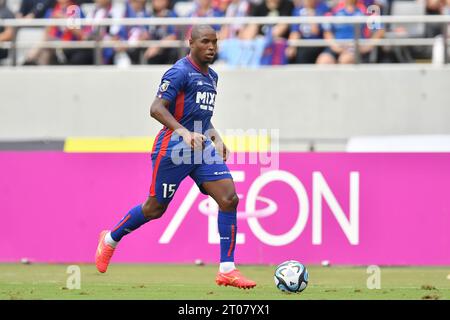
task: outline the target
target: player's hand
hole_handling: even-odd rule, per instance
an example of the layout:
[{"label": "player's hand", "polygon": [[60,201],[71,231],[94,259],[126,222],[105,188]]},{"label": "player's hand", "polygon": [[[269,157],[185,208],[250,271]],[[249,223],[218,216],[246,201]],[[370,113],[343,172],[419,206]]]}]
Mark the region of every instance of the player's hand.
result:
[{"label": "player's hand", "polygon": [[193,149],[203,149],[205,145],[207,138],[205,135],[199,133],[193,132],[191,132],[191,135],[190,144]]},{"label": "player's hand", "polygon": [[221,156],[224,162],[226,162],[230,154],[230,151],[225,144],[221,141],[222,142],[215,142],[215,147],[217,151]]},{"label": "player's hand", "polygon": [[186,129],[177,129],[176,131],[179,135],[183,137],[183,139],[186,144],[191,146],[191,148],[196,149],[203,149],[204,146],[207,139],[205,135],[195,132],[191,132]]}]

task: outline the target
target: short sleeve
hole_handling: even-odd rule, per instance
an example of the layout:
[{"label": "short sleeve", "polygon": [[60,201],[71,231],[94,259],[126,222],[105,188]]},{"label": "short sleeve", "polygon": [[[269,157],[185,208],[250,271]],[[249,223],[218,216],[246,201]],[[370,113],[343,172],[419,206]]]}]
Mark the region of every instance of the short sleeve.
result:
[{"label": "short sleeve", "polygon": [[178,68],[173,67],[167,71],[163,76],[157,92],[157,97],[164,99],[171,102],[175,101],[176,98],[179,92],[183,91],[185,84],[185,74],[182,70]]}]

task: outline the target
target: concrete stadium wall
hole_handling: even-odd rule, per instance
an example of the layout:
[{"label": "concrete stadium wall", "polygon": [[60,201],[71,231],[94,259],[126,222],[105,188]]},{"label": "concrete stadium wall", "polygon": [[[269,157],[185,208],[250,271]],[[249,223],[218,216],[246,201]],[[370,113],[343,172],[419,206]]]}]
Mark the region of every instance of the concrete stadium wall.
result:
[{"label": "concrete stadium wall", "polygon": [[[357,135],[398,134],[450,134],[450,68],[434,68],[430,66],[404,66],[378,65],[372,66],[328,67],[300,66],[237,70],[216,66],[220,74],[214,119],[215,126],[221,129],[280,128],[281,138],[345,138]],[[149,107],[153,99],[161,77],[167,66],[149,67],[144,66],[125,69],[102,67],[54,67],[0,68],[0,140],[21,139],[53,139],[71,136],[143,136],[156,134],[160,127],[157,123],[149,118]]]}]

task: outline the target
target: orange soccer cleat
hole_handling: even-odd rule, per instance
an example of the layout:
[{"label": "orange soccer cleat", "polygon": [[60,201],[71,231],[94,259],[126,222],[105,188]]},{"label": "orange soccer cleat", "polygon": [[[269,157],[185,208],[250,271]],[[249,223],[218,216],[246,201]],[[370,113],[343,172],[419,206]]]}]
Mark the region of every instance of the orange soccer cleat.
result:
[{"label": "orange soccer cleat", "polygon": [[114,248],[108,244],[105,243],[105,238],[106,234],[110,231],[105,230],[100,233],[100,237],[96,253],[95,260],[96,266],[99,272],[104,273],[107,269],[111,258],[114,252],[115,248]]},{"label": "orange soccer cleat", "polygon": [[250,289],[256,286],[256,282],[253,281],[245,278],[240,272],[238,269],[236,269],[232,271],[227,273],[223,273],[219,272],[216,277],[216,283],[220,286],[224,285],[225,286],[233,286],[238,288],[249,289]]}]

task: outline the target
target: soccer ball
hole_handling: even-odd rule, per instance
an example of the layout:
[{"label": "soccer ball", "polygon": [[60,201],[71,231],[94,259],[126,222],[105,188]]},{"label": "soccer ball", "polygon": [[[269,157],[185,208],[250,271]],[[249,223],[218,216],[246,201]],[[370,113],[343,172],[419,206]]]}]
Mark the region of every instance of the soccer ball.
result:
[{"label": "soccer ball", "polygon": [[276,287],[283,292],[296,293],[302,292],[307,286],[308,282],[308,272],[305,266],[299,262],[294,260],[289,260],[277,266],[274,275],[274,279]]}]

